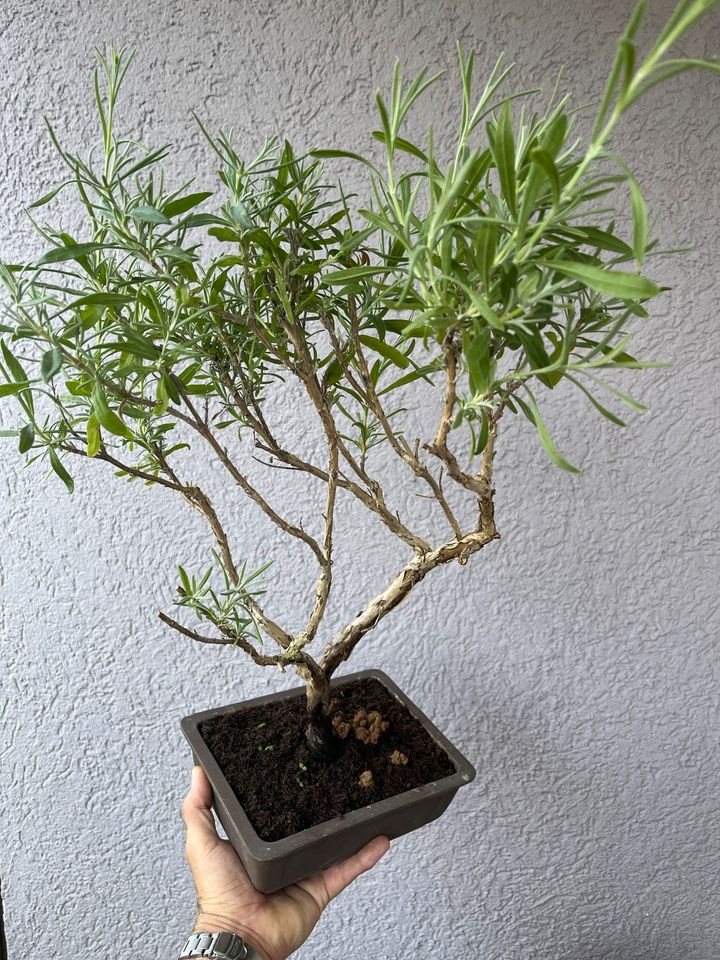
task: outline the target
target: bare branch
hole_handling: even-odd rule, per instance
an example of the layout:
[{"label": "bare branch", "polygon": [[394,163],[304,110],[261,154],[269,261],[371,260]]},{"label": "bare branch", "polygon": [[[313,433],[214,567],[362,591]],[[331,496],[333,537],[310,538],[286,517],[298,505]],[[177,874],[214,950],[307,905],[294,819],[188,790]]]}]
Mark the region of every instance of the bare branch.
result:
[{"label": "bare branch", "polygon": [[295,652],[291,657],[286,653],[267,655],[261,653],[244,637],[237,634],[225,627],[219,627],[222,637],[209,637],[183,625],[162,611],[157,615],[164,623],[183,635],[198,642],[216,645],[237,646],[259,666],[275,666],[283,670],[287,665],[292,665],[298,675],[306,682],[308,689],[308,710],[312,712],[322,704],[328,704],[330,696],[329,679],[320,666],[309,654],[302,650]]},{"label": "bare branch", "polygon": [[317,583],[315,604],[306,628],[298,639],[304,645],[311,642],[314,638],[324,614],[329,596],[332,582],[332,551],[335,505],[338,475],[338,450],[334,444],[329,443],[329,465],[328,470],[329,476],[325,514],[325,533],[323,549],[324,560],[321,566],[321,573]]},{"label": "bare branch", "polygon": [[[420,552],[428,546],[426,541],[418,537],[401,522],[398,516],[390,511],[385,502],[383,491],[375,481],[368,479],[372,487],[372,494],[339,472],[337,482],[338,487],[348,491],[354,496],[369,510],[377,515],[388,529],[415,551]],[[307,473],[326,483],[330,480],[328,473],[321,468],[305,461],[280,446],[272,438],[269,444],[261,443],[256,440],[256,447],[264,452],[275,456],[285,464],[293,469]]]},{"label": "bare branch", "polygon": [[184,493],[184,488],[182,484],[174,480],[158,475],[152,474],[120,461],[110,453],[105,446],[101,445],[100,449],[93,458],[88,458],[86,451],[67,443],[63,443],[58,446],[65,452],[81,456],[86,459],[92,459],[109,463],[128,474],[151,484],[156,484]]},{"label": "bare branch", "polygon": [[404,439],[397,437],[390,423],[373,383],[359,337],[359,330],[354,298],[350,297],[351,319],[351,342],[359,363],[363,383],[358,381],[351,366],[345,359],[345,349],[339,340],[333,325],[329,318],[323,314],[320,319],[330,338],[333,349],[346,378],[355,391],[364,399],[382,427],[386,437],[396,455],[409,465],[415,475],[421,478],[430,486],[433,496],[439,503],[456,537],[463,535],[460,526],[444,495],[441,485],[419,459]]},{"label": "bare branch", "polygon": [[184,626],[160,610],[157,615],[161,621],[183,635],[200,643],[219,645],[230,645],[234,642],[226,637],[209,637]]},{"label": "bare branch", "polygon": [[375,511],[386,521],[386,525],[396,533],[418,553],[422,553],[428,550],[430,546],[427,540],[412,533],[386,507],[383,492],[378,482],[369,477],[365,470],[351,454],[339,433],[327,399],[317,379],[314,366],[303,341],[286,317],[282,317],[283,329],[292,343],[300,359],[300,363],[288,367],[301,381],[321,421],[329,445],[334,445],[343,458],[371,492],[375,505]]},{"label": "bare branch", "polygon": [[[358,384],[358,388],[369,404],[371,409],[377,418],[393,450],[411,469],[416,476],[421,479],[430,487],[448,522],[455,537],[462,537],[461,527],[450,506],[439,482],[422,462],[404,438],[398,438],[393,430],[373,383],[355,322],[353,326],[353,341],[365,388],[365,392]],[[352,296],[350,300],[352,314],[356,317],[354,299]],[[346,369],[346,376],[351,379],[351,372]]]},{"label": "bare branch", "polygon": [[443,346],[443,351],[445,358],[446,379],[442,413],[433,444],[438,447],[445,447],[453,418],[456,400],[457,378],[457,366],[458,348],[452,332],[445,339]]},{"label": "bare branch", "polygon": [[450,541],[422,556],[413,557],[396,575],[385,590],[369,602],[365,608],[358,616],[339,631],[326,648],[319,664],[330,677],[340,664],[348,658],[361,638],[404,600],[415,586],[432,570],[439,566],[454,560],[465,562],[474,553],[499,536],[493,525],[493,529],[472,532],[459,539]]},{"label": "bare branch", "polygon": [[219,442],[211,430],[200,416],[183,387],[182,382],[177,378],[173,379],[180,391],[185,404],[191,412],[192,418],[190,425],[211,447],[227,470],[249,499],[258,505],[270,520],[286,533],[306,543],[311,549],[321,565],[323,560],[322,551],[315,538],[299,527],[286,520],[275,511],[258,491],[241,472],[230,458],[226,450]]}]

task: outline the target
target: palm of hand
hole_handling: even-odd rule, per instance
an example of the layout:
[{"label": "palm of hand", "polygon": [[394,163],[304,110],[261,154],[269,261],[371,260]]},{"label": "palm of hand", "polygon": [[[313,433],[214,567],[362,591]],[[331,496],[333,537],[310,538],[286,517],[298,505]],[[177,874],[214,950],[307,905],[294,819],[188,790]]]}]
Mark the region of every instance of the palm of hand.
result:
[{"label": "palm of hand", "polygon": [[218,837],[211,808],[211,787],[200,767],[195,769],[192,788],[182,809],[187,828],[186,852],[196,886],[198,905],[197,930],[228,930],[241,936],[268,960],[284,960],[306,940],[328,903],[361,873],[371,868],[389,848],[388,838],[377,838],[352,858],[272,894],[263,894],[254,888],[241,862],[229,842]]}]

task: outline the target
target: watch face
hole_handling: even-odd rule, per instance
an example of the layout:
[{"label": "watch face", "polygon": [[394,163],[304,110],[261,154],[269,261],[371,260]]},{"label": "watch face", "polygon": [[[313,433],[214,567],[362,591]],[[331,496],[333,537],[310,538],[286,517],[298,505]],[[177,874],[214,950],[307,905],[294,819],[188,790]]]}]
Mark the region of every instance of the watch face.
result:
[{"label": "watch face", "polygon": [[248,948],[242,939],[231,933],[227,932],[222,932],[216,935],[216,939],[213,945],[213,954],[220,960],[244,960],[248,955]]}]

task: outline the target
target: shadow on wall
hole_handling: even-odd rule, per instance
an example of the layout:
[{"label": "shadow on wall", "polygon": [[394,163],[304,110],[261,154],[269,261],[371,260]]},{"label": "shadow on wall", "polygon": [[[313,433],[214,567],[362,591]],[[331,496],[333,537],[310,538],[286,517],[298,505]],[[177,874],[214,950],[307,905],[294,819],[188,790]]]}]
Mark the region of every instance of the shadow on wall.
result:
[{"label": "shadow on wall", "polygon": [[7,951],[7,947],[5,934],[4,915],[4,910],[2,896],[2,887],[0,883],[0,960],[7,960],[8,956]]}]

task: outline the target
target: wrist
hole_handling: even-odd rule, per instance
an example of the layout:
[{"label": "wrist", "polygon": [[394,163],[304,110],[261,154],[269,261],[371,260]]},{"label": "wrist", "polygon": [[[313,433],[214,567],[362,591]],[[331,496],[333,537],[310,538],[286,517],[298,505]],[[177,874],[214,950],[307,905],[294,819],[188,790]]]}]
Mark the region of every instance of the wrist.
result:
[{"label": "wrist", "polygon": [[236,920],[232,920],[224,916],[206,913],[199,913],[192,929],[191,933],[205,932],[210,933],[227,932],[232,933],[242,938],[249,946],[253,948],[262,960],[277,960],[270,953],[267,947],[254,931]]}]

